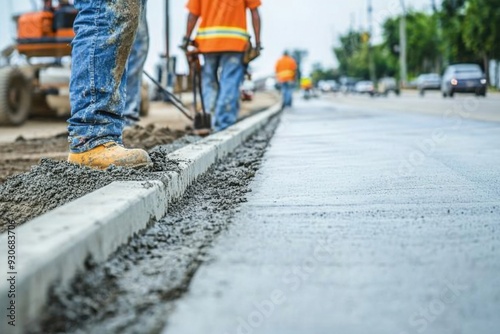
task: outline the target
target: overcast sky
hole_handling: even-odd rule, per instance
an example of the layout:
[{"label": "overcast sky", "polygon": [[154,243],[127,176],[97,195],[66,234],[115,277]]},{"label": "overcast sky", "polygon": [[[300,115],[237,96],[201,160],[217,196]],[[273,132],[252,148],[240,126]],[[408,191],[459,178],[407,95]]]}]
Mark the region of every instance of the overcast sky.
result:
[{"label": "overcast sky", "polygon": [[[311,64],[319,62],[326,66],[333,66],[337,63],[332,52],[332,45],[337,42],[339,34],[346,32],[352,24],[356,28],[367,27],[367,0],[262,0],[261,12],[263,23],[263,31],[262,42],[265,49],[260,59],[253,64],[254,69],[257,75],[271,74],[276,60],[280,56],[284,49],[299,48],[307,49],[309,53],[306,65],[309,69]],[[165,51],[164,24],[165,0],[148,0],[148,17],[151,36],[151,46],[146,68],[152,69],[154,65],[159,59],[158,55]],[[171,45],[172,53],[182,56],[177,47],[180,43],[185,30],[185,24],[187,12],[185,8],[186,0],[170,0],[171,12]],[[12,38],[13,31],[9,27],[8,22],[9,12],[21,12],[32,8],[31,2],[41,3],[41,0],[0,0],[7,3],[6,10],[0,11],[0,48],[4,47]],[[376,39],[380,37],[380,25],[385,17],[397,15],[401,12],[400,0],[373,0],[374,33]],[[430,10],[431,0],[406,0],[406,5],[417,9]],[[180,69],[185,68],[181,62]]]}]

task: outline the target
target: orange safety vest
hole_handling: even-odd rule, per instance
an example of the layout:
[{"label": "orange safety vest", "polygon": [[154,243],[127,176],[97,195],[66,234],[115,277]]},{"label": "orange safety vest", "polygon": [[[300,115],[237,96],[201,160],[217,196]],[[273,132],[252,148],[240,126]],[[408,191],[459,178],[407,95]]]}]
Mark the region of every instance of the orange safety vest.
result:
[{"label": "orange safety vest", "polygon": [[283,56],[276,64],[276,74],[277,80],[281,83],[293,81],[295,81],[297,66],[296,62],[295,61],[292,57],[288,56]]},{"label": "orange safety vest", "polygon": [[199,49],[202,53],[223,52],[245,52],[249,39],[249,35],[247,31],[246,9],[253,9],[258,8],[261,4],[261,0],[188,0],[187,7],[190,13],[201,18],[201,22],[195,39]]}]

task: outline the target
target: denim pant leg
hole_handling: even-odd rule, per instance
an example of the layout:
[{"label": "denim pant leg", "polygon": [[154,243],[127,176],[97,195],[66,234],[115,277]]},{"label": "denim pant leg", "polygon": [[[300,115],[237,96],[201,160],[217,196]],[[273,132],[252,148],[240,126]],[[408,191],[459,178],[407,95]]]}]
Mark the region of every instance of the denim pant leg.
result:
[{"label": "denim pant leg", "polygon": [[[217,98],[219,91],[219,84],[217,75],[221,56],[215,53],[213,54],[204,54],[204,65],[202,69],[202,79],[203,99],[207,113],[214,115]],[[212,122],[215,122],[215,117],[212,117]]]},{"label": "denim pant leg", "polygon": [[74,28],[76,35],[72,43],[72,70],[70,84],[70,98],[72,109],[68,129],[69,133],[70,151],[75,153],[84,152],[106,142],[113,141],[121,143],[121,137],[123,126],[123,114],[125,106],[126,82],[126,65],[139,24],[141,13],[147,0],[75,0],[75,7],[80,11],[74,23]]},{"label": "denim pant leg", "polygon": [[142,12],[138,30],[128,61],[127,68],[127,77],[126,100],[124,115],[126,125],[130,126],[139,121],[140,115],[142,80],[143,69],[146,61],[149,49],[149,34],[146,15],[146,11],[145,8]]},{"label": "denim pant leg", "polygon": [[282,85],[283,105],[285,107],[290,107],[292,106],[292,102],[293,90],[294,86],[292,82],[284,82]]},{"label": "denim pant leg", "polygon": [[243,54],[241,53],[225,53],[221,55],[220,63],[221,69],[219,86],[220,86],[215,109],[215,130],[220,131],[236,123],[238,115],[240,103],[240,88],[244,75],[244,67],[242,62]]}]

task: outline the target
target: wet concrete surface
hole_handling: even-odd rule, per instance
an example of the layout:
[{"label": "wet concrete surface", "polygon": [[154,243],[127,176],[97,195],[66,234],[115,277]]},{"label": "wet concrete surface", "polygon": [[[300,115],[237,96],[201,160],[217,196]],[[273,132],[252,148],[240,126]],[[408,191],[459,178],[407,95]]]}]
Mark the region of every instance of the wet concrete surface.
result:
[{"label": "wet concrete surface", "polygon": [[440,117],[379,111],[368,104],[357,109],[322,101],[298,102],[295,108],[285,112],[260,169],[250,185],[252,191],[228,230],[223,232],[205,256],[206,260],[194,275],[187,293],[178,301],[163,333],[182,334],[213,333],[277,334],[310,333],[380,333],[497,334],[500,327],[500,132],[499,123],[471,121],[467,105],[457,104],[450,110],[442,110]]},{"label": "wet concrete surface", "polygon": [[[177,166],[168,160],[166,156],[173,151],[201,139],[196,136],[184,136],[178,139],[169,135],[163,138],[168,138],[170,144],[154,146],[149,152],[154,165],[150,168],[145,168],[138,170],[132,169],[111,167],[104,171],[96,170],[71,164],[67,162],[44,158],[38,163],[28,160],[28,164],[33,164],[29,172],[10,177],[0,185],[0,233],[6,230],[8,221],[20,225],[35,217],[116,181],[136,181],[162,179],[166,171],[176,170]],[[48,147],[55,148],[49,143],[65,141],[67,146],[67,136],[58,136],[51,139],[35,139],[19,143],[27,147],[34,147],[38,150]],[[143,131],[139,128],[134,130],[135,134]],[[8,161],[8,165],[12,165],[13,161]],[[67,152],[63,155],[67,156]]]},{"label": "wet concrete surface", "polygon": [[[4,182],[7,178],[29,171],[32,167],[37,165],[42,158],[49,158],[54,160],[63,161],[67,159],[69,149],[67,132],[62,132],[54,136],[34,138],[29,138],[19,135],[14,142],[0,143],[0,184]],[[125,129],[123,136],[124,145],[128,148],[139,148],[147,150],[151,149],[157,146],[169,144],[182,137],[189,135],[190,131],[186,130],[176,130],[168,127],[151,124],[144,126],[136,126]]]},{"label": "wet concrete surface", "polygon": [[131,240],[129,244],[118,250],[106,264],[95,266],[90,259],[88,266],[88,270],[77,277],[74,281],[69,292],[55,287],[46,311],[40,324],[32,326],[30,333],[157,333],[161,331],[172,308],[172,301],[181,296],[187,289],[192,276],[201,263],[205,262],[207,250],[220,233],[225,230],[241,203],[245,202],[249,190],[248,185],[258,169],[263,154],[278,122],[275,117],[267,126],[239,148],[230,156],[198,179],[196,183],[190,187],[183,198],[169,207],[169,212],[165,218]]}]

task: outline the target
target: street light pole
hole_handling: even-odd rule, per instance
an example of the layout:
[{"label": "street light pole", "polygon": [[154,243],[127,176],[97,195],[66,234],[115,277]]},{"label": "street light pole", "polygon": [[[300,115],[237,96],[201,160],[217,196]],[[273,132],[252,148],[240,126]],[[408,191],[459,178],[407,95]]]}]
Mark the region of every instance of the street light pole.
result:
[{"label": "street light pole", "polygon": [[169,90],[172,86],[173,76],[171,67],[170,42],[170,0],[165,0],[165,48],[166,46],[165,52],[166,86]]},{"label": "street light pole", "polygon": [[402,85],[405,86],[407,83],[407,40],[406,17],[407,13],[406,11],[405,0],[401,0],[401,4],[403,12],[402,16],[400,20],[400,72]]},{"label": "street light pole", "polygon": [[166,0],[165,3],[165,34],[166,42],[165,40],[166,46],[166,50],[165,54],[167,61],[167,63],[170,56],[170,42],[169,44],[170,36],[170,9],[169,0]]},{"label": "street light pole", "polygon": [[368,10],[369,32],[369,37],[368,41],[369,53],[369,62],[370,80],[375,84],[376,79],[376,75],[374,59],[373,48],[373,21],[372,12],[373,14],[372,0],[368,0]]}]

